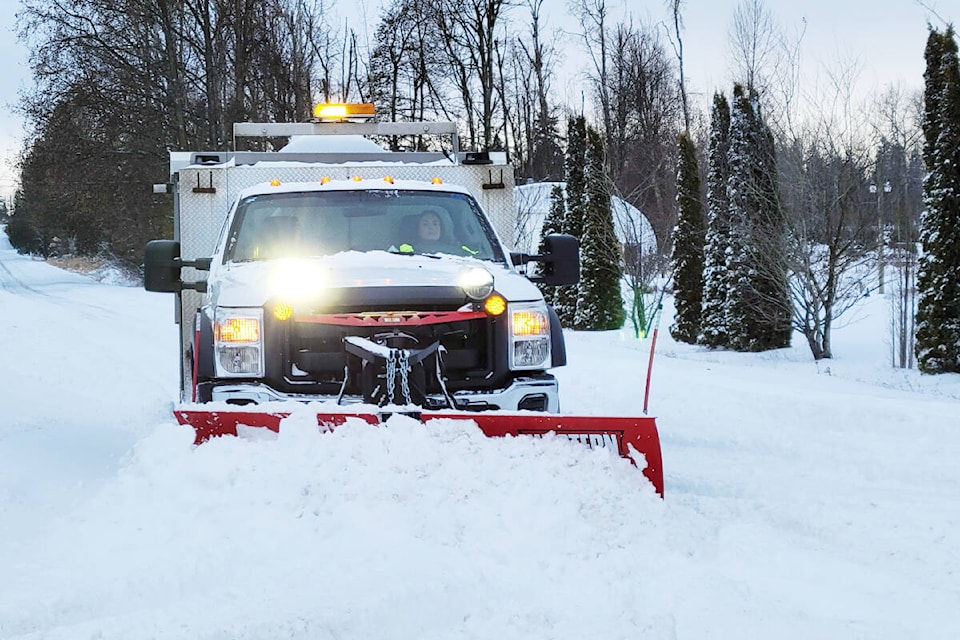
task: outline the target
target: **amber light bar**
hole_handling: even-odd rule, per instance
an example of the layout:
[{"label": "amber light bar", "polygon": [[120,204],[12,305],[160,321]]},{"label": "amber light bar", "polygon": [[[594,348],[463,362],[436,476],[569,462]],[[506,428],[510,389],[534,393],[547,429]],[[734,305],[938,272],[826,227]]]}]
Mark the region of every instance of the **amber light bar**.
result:
[{"label": "amber light bar", "polygon": [[314,116],[321,121],[331,121],[344,120],[353,118],[358,119],[372,119],[375,115],[375,107],[373,103],[319,103],[314,108]]}]

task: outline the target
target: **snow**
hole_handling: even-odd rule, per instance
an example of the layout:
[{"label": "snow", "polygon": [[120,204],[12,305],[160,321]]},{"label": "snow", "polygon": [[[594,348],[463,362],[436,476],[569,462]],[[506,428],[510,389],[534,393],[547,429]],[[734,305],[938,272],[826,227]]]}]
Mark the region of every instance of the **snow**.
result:
[{"label": "snow", "polygon": [[[515,187],[515,205],[518,221],[518,237],[521,250],[533,253],[537,252],[542,236],[542,228],[550,209],[552,191],[555,186],[566,187],[564,182],[529,182]],[[621,242],[641,245],[644,255],[657,252],[656,237],[650,222],[637,208],[617,196],[612,196],[611,205],[616,233]]]},{"label": "snow", "polygon": [[[657,498],[638,470],[603,450],[589,450],[558,438],[485,439],[469,422],[419,424],[399,416],[380,428],[351,423],[326,434],[317,431],[308,412],[291,415],[278,435],[256,428],[197,447],[169,413],[177,392],[177,337],[171,296],[96,281],[14,253],[0,235],[0,416],[0,639],[161,638],[427,639],[466,638],[785,638],[954,639],[960,635],[960,376],[925,376],[888,367],[889,300],[877,295],[864,298],[848,325],[834,332],[835,360],[814,364],[798,335],[792,348],[754,355],[717,352],[675,343],[661,330],[653,372],[651,408],[661,430],[667,499]],[[566,413],[639,415],[649,343],[615,332],[567,334],[569,365],[557,371]]]},{"label": "snow", "polygon": [[396,285],[424,287],[438,287],[479,278],[494,281],[496,290],[507,299],[513,301],[532,300],[539,296],[538,291],[530,281],[505,265],[464,256],[446,255],[442,261],[435,255],[407,254],[382,251],[344,251],[334,255],[303,258],[288,258],[266,261],[230,262],[224,265],[214,263],[211,279],[218,282],[217,303],[228,308],[262,304],[279,293],[294,300],[317,293],[321,287],[361,286],[368,287]]},{"label": "snow", "polygon": [[318,136],[296,135],[290,137],[288,143],[279,151],[291,153],[387,153],[384,149],[372,141],[360,135],[332,135]]}]

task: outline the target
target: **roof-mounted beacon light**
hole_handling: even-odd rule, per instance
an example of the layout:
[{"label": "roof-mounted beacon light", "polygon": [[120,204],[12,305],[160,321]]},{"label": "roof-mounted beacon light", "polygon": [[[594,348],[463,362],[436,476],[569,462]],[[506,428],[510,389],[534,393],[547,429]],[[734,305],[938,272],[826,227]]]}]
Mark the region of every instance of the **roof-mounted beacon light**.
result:
[{"label": "roof-mounted beacon light", "polygon": [[316,120],[320,122],[348,122],[367,121],[372,120],[375,116],[375,108],[373,103],[319,103],[314,108],[313,114]]}]

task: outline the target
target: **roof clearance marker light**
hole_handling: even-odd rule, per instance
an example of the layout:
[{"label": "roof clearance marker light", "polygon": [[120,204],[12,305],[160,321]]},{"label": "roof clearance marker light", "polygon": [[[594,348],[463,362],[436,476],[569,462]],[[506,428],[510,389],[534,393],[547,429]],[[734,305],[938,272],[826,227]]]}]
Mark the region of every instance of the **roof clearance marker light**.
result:
[{"label": "roof clearance marker light", "polygon": [[270,186],[275,187],[277,187],[281,185],[281,181],[278,179],[274,179],[270,181]]},{"label": "roof clearance marker light", "polygon": [[323,185],[328,184],[331,180],[332,179],[328,176],[323,176],[319,182]]},{"label": "roof clearance marker light", "polygon": [[489,316],[501,316],[506,310],[507,305],[504,298],[498,294],[493,294],[484,301],[484,309]]},{"label": "roof clearance marker light", "polygon": [[393,177],[388,175],[383,178],[384,181],[390,184],[394,184],[394,179]]},{"label": "roof clearance marker light", "polygon": [[357,175],[356,175],[351,179],[355,182],[361,182],[363,178],[361,176]]},{"label": "roof clearance marker light", "polygon": [[288,320],[292,315],[293,311],[292,307],[288,304],[280,302],[282,303],[277,303],[274,307],[273,312],[276,319],[282,321]]},{"label": "roof clearance marker light", "polygon": [[431,181],[431,183],[436,185],[441,184],[443,183],[441,178],[439,177],[434,177]]}]

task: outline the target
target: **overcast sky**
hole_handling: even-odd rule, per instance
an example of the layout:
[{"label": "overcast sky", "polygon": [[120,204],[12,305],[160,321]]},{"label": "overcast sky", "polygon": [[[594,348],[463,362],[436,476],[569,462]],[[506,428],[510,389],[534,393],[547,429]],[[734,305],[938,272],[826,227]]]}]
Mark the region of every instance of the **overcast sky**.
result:
[{"label": "overcast sky", "polygon": [[[923,58],[928,19],[939,27],[943,24],[915,0],[767,0],[766,5],[788,36],[794,38],[802,29],[801,64],[808,79],[822,73],[824,66],[855,62],[860,70],[857,89],[862,95],[897,82],[908,88],[922,88]],[[685,0],[683,4],[685,61],[688,90],[694,98],[706,101],[717,90],[730,91],[728,31],[737,0]],[[27,51],[16,41],[14,16],[20,7],[19,0],[0,0],[0,59],[4,60],[0,93],[0,195],[10,196],[14,185],[12,167],[23,139],[23,123],[10,109],[18,101],[18,91],[30,81],[26,65]],[[579,103],[582,83],[577,72],[585,64],[586,56],[579,52],[577,39],[572,35],[557,42],[565,56],[556,88],[560,97],[568,104]],[[608,0],[613,19],[624,14],[616,7],[628,5],[634,7],[636,22],[656,22],[666,18],[665,0],[639,1]],[[578,25],[568,10],[569,0],[545,0],[546,29],[576,30]],[[334,0],[342,15],[355,22],[366,18],[372,26],[376,23],[378,0]],[[946,20],[960,20],[960,12],[955,1],[929,0],[925,2]]]},{"label": "overcast sky", "polygon": [[15,186],[13,177],[14,173],[12,165],[16,158],[23,136],[23,125],[21,119],[12,111],[18,100],[18,92],[29,78],[26,50],[17,42],[15,30],[15,15],[20,7],[18,0],[0,0],[0,59],[2,63],[0,74],[0,196],[10,199]]}]

